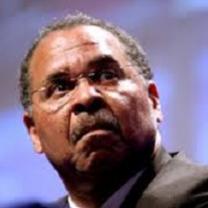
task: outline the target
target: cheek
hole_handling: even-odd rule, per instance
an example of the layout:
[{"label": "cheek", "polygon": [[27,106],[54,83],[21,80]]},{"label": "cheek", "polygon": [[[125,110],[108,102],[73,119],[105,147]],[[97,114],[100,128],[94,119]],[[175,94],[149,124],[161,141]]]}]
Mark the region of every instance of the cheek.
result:
[{"label": "cheek", "polygon": [[68,119],[63,115],[51,115],[42,113],[39,117],[39,121],[37,123],[40,125],[36,127],[42,144],[44,153],[45,153],[49,160],[56,164],[58,164],[68,159],[72,153],[72,149],[70,146],[70,144],[68,136]]},{"label": "cheek", "polygon": [[124,103],[129,102],[128,99],[135,94],[139,89],[137,85],[130,80],[122,80],[124,81],[120,81],[116,87],[111,90],[106,90],[105,94],[110,98],[116,100],[121,103],[126,104]]},{"label": "cheek", "polygon": [[109,102],[109,106],[113,108],[116,113],[118,111],[122,116],[122,112],[126,114],[132,116],[126,116],[129,117],[133,116],[134,117],[138,114],[147,112],[149,109],[148,96],[143,86],[138,86],[137,84],[130,80],[126,80],[124,81],[120,81],[118,87],[117,85],[116,89],[111,90],[107,90],[104,92],[106,100]]},{"label": "cheek", "polygon": [[138,85],[130,80],[122,81],[121,82],[116,90],[112,91],[107,91],[105,95],[107,100],[108,104],[119,121],[124,138],[128,139],[128,141],[137,142],[142,143],[147,137],[151,136],[147,134],[152,134],[153,130],[153,124],[151,116],[150,108],[150,104],[148,100],[148,95],[145,90],[143,85]]}]

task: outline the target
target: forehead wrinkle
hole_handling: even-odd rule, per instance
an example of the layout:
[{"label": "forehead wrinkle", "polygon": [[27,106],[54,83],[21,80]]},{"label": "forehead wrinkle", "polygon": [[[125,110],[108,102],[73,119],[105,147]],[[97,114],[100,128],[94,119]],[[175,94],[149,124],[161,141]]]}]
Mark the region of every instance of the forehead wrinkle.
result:
[{"label": "forehead wrinkle", "polygon": [[[67,48],[62,49],[62,52],[70,52],[76,49],[87,46],[99,45],[99,43],[91,41],[85,41],[87,42],[80,43],[73,46],[65,47]],[[43,56],[41,62],[46,61],[46,60],[51,58],[50,54],[47,55],[49,56]],[[56,50],[60,48],[61,47],[62,47],[61,45],[57,45],[53,47],[52,46],[52,50]],[[54,67],[54,70],[61,69],[58,67]],[[63,71],[61,70],[65,71],[66,69],[66,67],[65,67],[64,67],[60,70]],[[67,54],[65,54],[66,60],[68,59],[67,56]],[[70,67],[68,66],[67,66],[68,69]]]},{"label": "forehead wrinkle", "polygon": [[[72,50],[78,50],[74,55],[78,54],[77,58],[79,58],[79,50],[81,50],[81,55],[89,50],[94,47],[97,48],[98,52],[102,51],[106,55],[111,55],[115,53],[116,54],[116,50],[121,51],[117,49],[123,49],[122,45],[115,37],[111,38],[112,34],[110,36],[105,32],[103,36],[103,32],[94,27],[83,27],[78,30],[78,32],[70,33],[66,31],[56,32],[51,34],[43,39],[36,50],[34,55],[39,55],[35,58],[38,58],[40,69],[43,62],[48,70],[44,74],[47,75],[53,71],[65,71],[69,72],[70,70],[69,68],[71,64],[67,63],[69,60],[70,53],[75,52]],[[65,61],[62,59],[59,59],[59,55],[64,57]],[[63,60],[66,65],[64,66],[61,64]],[[51,59],[50,63],[47,61]]]},{"label": "forehead wrinkle", "polygon": [[[86,42],[80,43],[73,46],[64,47],[63,49],[63,45],[59,44],[61,45],[56,45],[51,48],[52,50],[52,54],[48,54],[48,55],[42,58],[42,61],[45,61],[51,58],[52,57],[54,57],[54,51],[59,51],[59,53],[66,52],[72,52],[73,50],[81,48],[87,46],[99,45],[99,43],[90,41],[91,42],[87,41]],[[64,55],[67,56],[67,55],[68,54]]]},{"label": "forehead wrinkle", "polygon": [[71,51],[71,50],[83,47],[93,45],[98,45],[98,43],[96,42],[91,42],[87,41],[89,42],[84,42],[79,44],[73,45],[75,46],[67,47],[63,50],[65,51]]}]

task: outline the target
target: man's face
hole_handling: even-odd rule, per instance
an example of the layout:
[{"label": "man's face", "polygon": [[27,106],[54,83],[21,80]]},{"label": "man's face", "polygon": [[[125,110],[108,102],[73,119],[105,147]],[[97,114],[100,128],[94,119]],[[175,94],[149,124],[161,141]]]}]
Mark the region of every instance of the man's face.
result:
[{"label": "man's face", "polygon": [[158,106],[157,93],[155,93],[155,85],[146,83],[142,77],[136,70],[136,66],[133,66],[129,61],[125,53],[124,46],[110,33],[96,26],[79,26],[69,30],[61,30],[50,33],[42,40],[35,51],[30,64],[30,78],[32,94],[32,118],[25,112],[24,120],[33,141],[35,148],[38,152],[44,152],[47,157],[56,168],[70,171],[74,170],[85,173],[98,172],[104,170],[111,170],[121,165],[128,158],[133,158],[135,153],[144,153],[154,149],[155,138],[158,115],[161,115]]}]

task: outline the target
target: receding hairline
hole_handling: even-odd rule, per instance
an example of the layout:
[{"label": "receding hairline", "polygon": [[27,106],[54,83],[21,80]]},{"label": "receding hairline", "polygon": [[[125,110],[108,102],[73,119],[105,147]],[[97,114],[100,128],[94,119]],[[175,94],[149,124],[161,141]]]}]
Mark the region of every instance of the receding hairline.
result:
[{"label": "receding hairline", "polygon": [[[81,47],[82,45],[84,46],[93,45],[97,45],[100,43],[99,41],[104,39],[105,37],[110,46],[110,40],[114,44],[116,43],[119,48],[122,47],[121,49],[122,49],[124,54],[129,60],[129,58],[125,51],[125,46],[114,34],[107,30],[103,28],[96,25],[76,25],[71,28],[65,27],[67,28],[62,28],[55,30],[52,31],[48,33],[42,37],[34,49],[32,55],[29,60],[31,61],[33,58],[33,57],[37,52],[41,46],[43,44],[47,44],[47,42],[45,43],[49,37],[50,36],[57,36],[57,40],[60,37],[60,38],[60,41],[62,36],[63,40],[69,38],[64,37],[61,34],[63,32],[67,31],[72,32],[77,29],[83,28],[85,30],[80,31],[80,34],[85,38],[86,35],[86,40],[80,40],[80,43],[75,44],[68,48],[66,49],[72,50]],[[96,38],[89,41],[87,37],[93,35],[93,31],[89,31],[91,33],[87,33],[89,28],[93,28],[93,27],[105,33],[111,35],[109,36],[102,36],[99,40],[99,37],[96,41]],[[50,38],[48,41],[51,42]],[[60,33],[60,35],[59,37],[58,35]],[[29,67],[30,69],[30,65],[29,63]],[[70,36],[73,37],[73,35]],[[115,40],[116,42],[113,41]]]},{"label": "receding hairline", "polygon": [[[33,60],[34,60],[34,56],[39,53],[42,48],[43,47],[53,42],[57,37],[57,42],[59,37],[65,39],[71,38],[70,37],[70,35],[76,39],[77,43],[78,44],[73,45],[73,38],[72,41],[72,46],[71,48],[67,48],[65,49],[69,51],[86,45],[99,45],[101,39],[101,41],[105,38],[109,45],[110,46],[116,45],[117,49],[122,51],[120,55],[124,56],[128,63],[132,61],[130,59],[128,56],[125,51],[125,45],[118,39],[119,38],[109,31],[103,28],[96,25],[92,25],[88,24],[90,25],[76,25],[72,27],[66,27],[55,30],[49,32],[43,37],[40,40],[33,51],[32,55],[29,60],[28,71],[30,87],[30,90],[32,90],[31,85],[32,87],[32,84],[34,69],[32,66]],[[97,32],[101,31],[101,34],[100,39],[94,40],[93,38],[95,37],[93,31],[90,31],[89,28],[97,28],[98,31],[94,31]],[[77,35],[74,35],[76,31],[74,30],[80,30],[78,34],[83,35],[83,36],[86,40],[84,42],[80,42],[80,40],[77,41]],[[68,32],[67,31],[69,32],[68,37],[64,36],[64,32]],[[103,32],[105,35],[101,36]],[[46,57],[42,57],[43,60]],[[91,37],[91,40],[88,38]],[[32,71],[30,70],[33,69]]]},{"label": "receding hairline", "polygon": [[124,30],[118,26],[115,25],[107,21],[95,18],[79,12],[79,13],[72,15],[68,15],[61,19],[54,20],[41,29],[39,31],[31,46],[26,53],[21,65],[21,72],[19,81],[20,91],[20,100],[25,110],[31,105],[30,94],[30,83],[29,76],[30,62],[36,49],[45,37],[54,32],[59,30],[72,29],[75,27],[84,26],[95,26],[102,29],[107,32],[111,33],[118,41],[122,45],[124,46],[124,52],[131,63],[135,64],[145,79],[149,80],[153,78],[153,74],[149,66],[148,61],[146,57],[146,54],[140,44],[140,43]]},{"label": "receding hairline", "polygon": [[[57,33],[61,33],[65,31],[70,31],[68,32],[81,28],[86,28],[86,30],[84,30],[80,33],[84,34],[90,28],[94,28],[92,27],[99,29],[97,30],[103,31],[108,34],[109,34],[117,41],[124,51],[125,54],[128,55],[125,53],[125,49],[126,47],[122,41],[114,34],[110,31],[97,25],[84,24],[80,25],[75,25],[71,27],[67,27],[67,26],[62,28],[58,28],[54,30],[48,32],[41,37],[34,48],[31,57],[29,58],[30,62],[34,54],[43,42],[50,36],[56,35]],[[74,46],[72,46],[72,49],[78,47],[79,47],[79,45],[86,44],[87,46],[88,42],[89,41],[84,41],[78,45],[78,44]],[[91,41],[91,43],[97,44],[100,42],[95,40],[96,41]],[[84,38],[84,35],[83,36]]]}]

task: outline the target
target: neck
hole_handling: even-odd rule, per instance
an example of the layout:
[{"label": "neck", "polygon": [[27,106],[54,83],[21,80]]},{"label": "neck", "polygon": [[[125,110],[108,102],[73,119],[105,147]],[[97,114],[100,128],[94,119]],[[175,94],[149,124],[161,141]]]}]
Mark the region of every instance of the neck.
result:
[{"label": "neck", "polygon": [[101,207],[102,204],[129,179],[145,167],[147,167],[153,160],[153,158],[160,148],[160,135],[158,131],[153,144],[148,146],[151,148],[145,148],[141,151],[135,150],[130,151],[130,155],[123,161],[115,167],[104,170],[99,170],[91,172],[79,172],[75,170],[71,167],[70,169],[64,170],[57,169],[63,181],[66,188],[70,194],[71,199],[75,202],[78,206],[88,208],[96,208]]},{"label": "neck", "polygon": [[101,207],[102,204],[116,191],[129,179],[146,166],[149,159],[145,159],[142,156],[142,162],[136,158],[141,158],[138,154],[134,154],[134,156],[130,159],[129,159],[122,163],[122,166],[118,167],[113,170],[106,171],[101,173],[99,172],[87,174],[85,173],[67,174],[62,174],[62,178],[66,188],[69,192],[72,199],[75,203],[81,207],[89,208],[96,208]]}]

